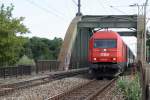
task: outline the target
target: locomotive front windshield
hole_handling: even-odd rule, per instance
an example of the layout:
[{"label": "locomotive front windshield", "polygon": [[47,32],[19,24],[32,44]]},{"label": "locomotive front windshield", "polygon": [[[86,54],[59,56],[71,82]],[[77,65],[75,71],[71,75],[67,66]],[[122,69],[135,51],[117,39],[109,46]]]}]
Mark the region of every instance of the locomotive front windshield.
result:
[{"label": "locomotive front windshield", "polygon": [[94,48],[116,48],[117,47],[117,43],[116,40],[112,39],[95,39],[94,42]]}]

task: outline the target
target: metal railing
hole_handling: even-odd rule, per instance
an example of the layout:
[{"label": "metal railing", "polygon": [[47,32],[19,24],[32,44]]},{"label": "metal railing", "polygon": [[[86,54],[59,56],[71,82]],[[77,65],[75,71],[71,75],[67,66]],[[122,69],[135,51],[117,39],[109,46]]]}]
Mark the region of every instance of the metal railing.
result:
[{"label": "metal railing", "polygon": [[38,60],[36,63],[36,73],[38,73],[46,71],[51,71],[49,72],[53,71],[57,71],[58,70],[59,62],[60,61],[54,60]]},{"label": "metal railing", "polygon": [[24,75],[31,75],[33,71],[34,72],[37,74],[40,73],[48,72],[57,71],[58,69],[59,61],[55,60],[39,60],[37,61],[36,62],[36,66],[26,65],[11,66],[5,67],[0,67],[0,77],[4,78],[9,77],[16,77]]},{"label": "metal railing", "polygon": [[30,75],[32,71],[31,68],[33,66],[22,65],[18,65],[20,66],[14,66],[4,67],[0,68],[0,77],[6,78],[7,77],[13,77],[16,76],[14,77],[25,75]]}]

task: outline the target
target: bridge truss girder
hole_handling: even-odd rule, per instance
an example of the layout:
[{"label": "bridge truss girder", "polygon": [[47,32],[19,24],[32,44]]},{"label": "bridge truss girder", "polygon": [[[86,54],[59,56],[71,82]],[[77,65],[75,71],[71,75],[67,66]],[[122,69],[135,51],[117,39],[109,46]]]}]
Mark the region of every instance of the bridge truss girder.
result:
[{"label": "bridge truss girder", "polygon": [[94,28],[135,28],[136,30],[137,26],[137,16],[135,15],[106,15],[108,16],[104,15],[106,16],[83,16],[80,22],[78,23],[78,27]]},{"label": "bridge truss girder", "polygon": [[[87,67],[88,65],[88,45],[89,45],[88,41],[90,37],[92,34],[92,30],[95,28],[131,28],[137,30],[133,32],[120,32],[120,35],[123,36],[137,36],[138,44],[138,45],[140,44],[141,45],[137,47],[137,55],[138,59],[141,59],[142,50],[142,37],[143,25],[139,23],[144,23],[142,22],[144,17],[140,17],[136,15],[106,15],[102,16],[81,16],[75,23],[73,22],[71,23],[74,23],[74,28],[76,29],[76,33],[74,30],[73,32],[75,33],[71,33],[72,31],[67,31],[67,34],[65,35],[73,34],[77,34],[75,35],[70,35],[69,40],[68,42],[68,38],[66,38],[65,37],[63,46],[61,49],[60,55],[58,59],[60,62],[61,69],[64,69],[64,67],[68,67],[67,69],[69,69],[69,66],[72,67]],[[68,57],[69,59],[69,64],[65,64],[66,58],[68,61]],[[66,42],[68,46],[64,46],[66,45]],[[64,66],[64,65],[68,65],[68,66]],[[69,27],[68,30],[70,30]],[[64,36],[67,37],[68,37],[69,36]],[[72,26],[71,28],[73,28]],[[140,21],[141,19],[141,22]],[[69,47],[70,46],[72,47]],[[68,48],[70,49],[67,49]],[[69,57],[68,56],[69,54]]]}]

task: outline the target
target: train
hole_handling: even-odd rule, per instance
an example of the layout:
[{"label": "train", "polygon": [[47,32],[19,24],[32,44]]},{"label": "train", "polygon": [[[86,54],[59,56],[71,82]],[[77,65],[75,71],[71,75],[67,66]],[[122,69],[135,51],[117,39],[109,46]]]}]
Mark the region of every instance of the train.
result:
[{"label": "train", "polygon": [[108,31],[99,31],[93,32],[93,34],[90,38],[89,42],[89,46],[88,59],[90,63],[89,72],[91,75],[97,78],[102,77],[113,77],[120,74],[124,72],[126,68],[127,68],[134,63],[135,57],[133,53],[129,47],[126,44],[118,33],[110,30],[106,30]]}]

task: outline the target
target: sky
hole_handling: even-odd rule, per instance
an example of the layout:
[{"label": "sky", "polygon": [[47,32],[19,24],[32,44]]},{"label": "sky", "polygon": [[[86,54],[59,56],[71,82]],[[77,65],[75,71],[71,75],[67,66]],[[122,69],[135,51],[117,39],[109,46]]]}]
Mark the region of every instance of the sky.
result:
[{"label": "sky", "polygon": [[[52,39],[55,37],[59,37],[64,38],[66,31],[71,21],[75,16],[77,11],[77,6],[76,4],[77,0],[0,0],[0,4],[4,3],[5,5],[9,5],[11,2],[15,7],[13,12],[13,16],[15,17],[19,17],[21,16],[25,17],[25,19],[23,23],[28,27],[31,32],[25,35],[26,36],[32,37],[33,36],[43,37],[45,38]],[[144,0],[81,0],[81,11],[83,15],[120,15],[133,14],[137,14],[137,7],[129,7],[129,5],[133,5],[133,4],[137,3],[140,5],[144,3],[146,1]],[[126,42],[132,46],[130,47],[136,47],[132,44],[136,44],[136,37],[125,37],[124,41],[128,41]],[[150,12],[150,8],[148,5],[148,9],[147,12],[149,12]],[[135,40],[135,41],[130,41],[130,43],[128,43],[129,41],[127,40]],[[129,38],[133,38],[134,39],[129,39]],[[149,13],[148,14],[147,16],[149,16]]]}]

